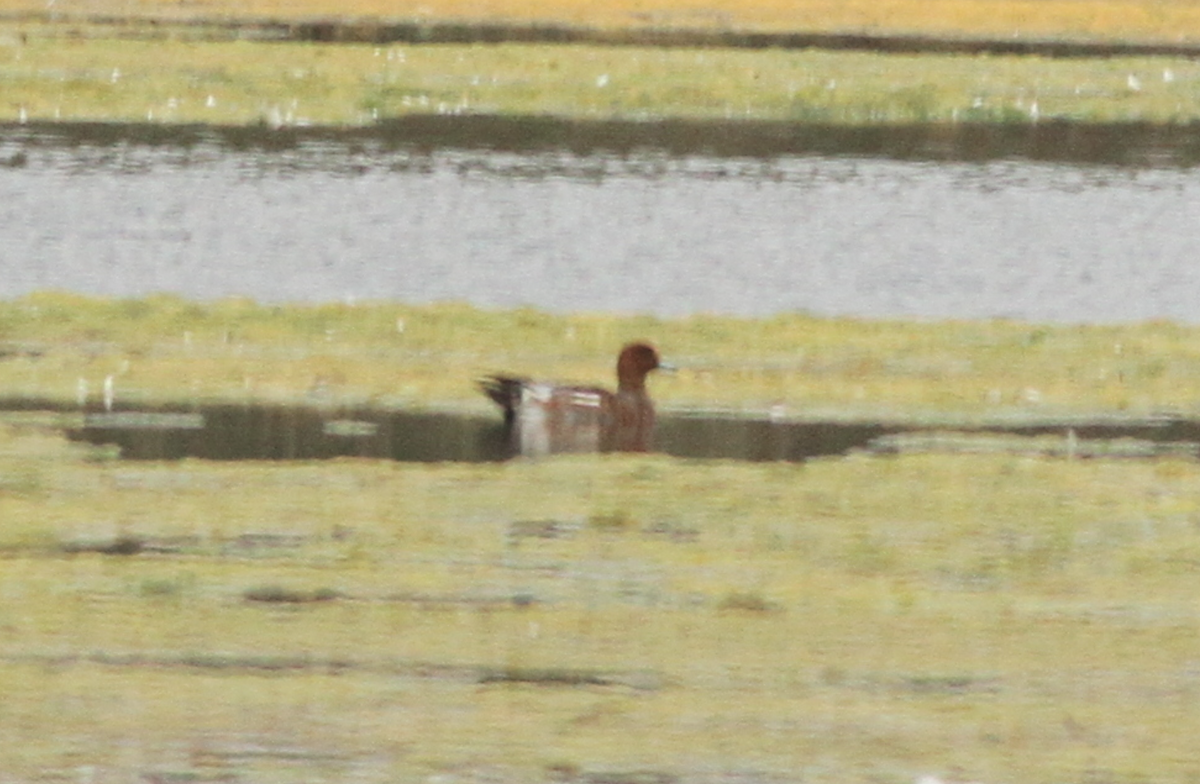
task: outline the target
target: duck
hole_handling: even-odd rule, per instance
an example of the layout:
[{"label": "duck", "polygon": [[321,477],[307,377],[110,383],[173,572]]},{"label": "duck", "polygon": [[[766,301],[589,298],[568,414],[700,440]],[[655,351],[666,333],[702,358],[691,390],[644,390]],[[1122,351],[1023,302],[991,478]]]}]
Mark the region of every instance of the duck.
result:
[{"label": "duck", "polygon": [[652,371],[671,367],[661,361],[657,351],[650,343],[634,342],[624,346],[618,354],[616,366],[617,390],[613,392],[600,387],[568,385],[502,374],[487,375],[477,381],[480,390],[501,408],[512,443],[518,453],[525,456],[588,452],[645,452],[650,451],[655,420],[655,408],[646,388],[646,378]]}]

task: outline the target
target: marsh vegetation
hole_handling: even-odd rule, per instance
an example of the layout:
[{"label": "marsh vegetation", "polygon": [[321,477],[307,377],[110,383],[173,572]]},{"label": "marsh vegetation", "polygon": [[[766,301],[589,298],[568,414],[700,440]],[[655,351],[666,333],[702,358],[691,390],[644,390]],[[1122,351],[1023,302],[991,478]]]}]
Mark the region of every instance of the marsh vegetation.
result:
[{"label": "marsh vegetation", "polygon": [[169,296],[114,301],[59,293],[42,293],[0,303],[0,386],[8,397],[101,405],[106,381],[119,400],[187,403],[221,401],[295,402],[491,412],[472,379],[494,370],[590,383],[611,383],[613,348],[641,338],[653,341],[681,370],[653,380],[653,394],[662,409],[773,413],[782,417],[951,422],[1074,416],[1147,416],[1157,413],[1192,414],[1197,410],[1196,375],[1200,360],[1200,328],[1163,321],[1120,325],[1033,325],[1014,321],[918,322],[821,318],[792,314],[757,320],[704,315],[675,319],[588,314],[556,315],[534,310],[483,310],[460,304],[417,306],[377,303],[276,306],[232,299],[203,304]]},{"label": "marsh vegetation", "polygon": [[102,34],[71,37],[62,25],[8,24],[0,29],[0,82],[4,89],[0,121],[30,120],[289,125],[367,125],[393,117],[416,115],[497,115],[645,121],[670,117],[730,121],[761,120],[858,126],[921,123],[1139,122],[1180,124],[1200,121],[1200,66],[1192,59],[1169,57],[1055,59],[1035,57],[851,52],[502,44],[374,45],[153,39],[128,41]]},{"label": "marsh vegetation", "polygon": [[[316,463],[122,462],[110,450],[66,442],[64,414],[6,413],[0,436],[0,682],[4,695],[0,768],[17,781],[82,774],[155,780],[478,779],[509,781],[912,781],[925,774],[994,781],[1187,781],[1196,720],[1194,579],[1200,552],[1200,471],[1194,457],[1037,449],[947,447],[946,439],[920,439],[887,453],[785,464],[682,460],[660,456],[590,456],[482,465],[343,459]],[[261,307],[248,302],[190,303],[168,297],[118,302],[45,294],[5,304],[3,386],[11,394],[75,396],[79,380],[117,376],[116,395],[305,398],[319,377],[332,393],[416,405],[473,406],[472,373],[497,366],[586,379],[608,377],[613,346],[636,334],[691,362],[691,370],[655,381],[660,404],[748,406],[783,395],[796,412],[1033,415],[1039,405],[1090,412],[1193,405],[1194,329],[1168,325],[1036,328],[1012,323],[889,324],[790,317],[758,322],[703,317],[677,321],[392,306]]]},{"label": "marsh vegetation", "polygon": [[131,21],[151,19],[161,22],[206,20],[235,24],[239,22],[332,20],[360,23],[365,20],[448,21],[460,24],[496,23],[527,27],[558,25],[613,30],[700,28],[756,31],[809,30],[829,32],[1041,40],[1200,41],[1200,10],[1192,0],[1082,0],[1066,3],[1031,0],[894,0],[884,3],[868,0],[656,0],[649,2],[630,0],[583,4],[558,0],[402,0],[249,0],[199,0],[182,5],[172,0],[56,0],[49,15],[45,5],[33,0],[0,0],[0,11],[32,17],[49,16],[77,24],[100,18],[127,27]]},{"label": "marsh vegetation", "polygon": [[606,776],[650,776],[669,781],[911,781],[926,773],[984,781],[1187,781],[1197,725],[1194,582],[1200,558],[1200,470],[1193,459],[1079,460],[1008,454],[915,454],[758,465],[631,456],[585,457],[491,465],[422,465],[360,460],[319,463],[125,463],[63,440],[48,420],[28,415],[8,418],[0,432],[0,684],[4,695],[0,767],[15,781],[82,775],[153,780],[402,780],[594,781]]},{"label": "marsh vegetation", "polygon": [[[0,771],[10,781],[542,781],[617,784],[692,782],[911,782],[923,776],[986,782],[1185,782],[1197,778],[1196,570],[1200,567],[1200,470],[1194,456],[945,448],[946,438],[898,444],[895,452],[777,465],[619,455],[475,465],[341,459],[316,463],[123,462],[112,450],[67,442],[61,432],[71,415],[33,410],[0,416]],[[662,408],[947,423],[1062,415],[1123,417],[1196,411],[1200,329],[1161,322],[1119,326],[1042,326],[1003,321],[916,323],[786,316],[755,320],[700,316],[675,320],[379,303],[269,307],[238,299],[203,304],[170,297],[112,301],[47,292],[0,304],[0,389],[13,405],[96,407],[114,401],[277,401],[485,411],[470,379],[496,368],[592,382],[610,378],[613,347],[649,338],[684,369],[653,384]],[[1083,62],[804,52],[716,52],[528,46],[330,47],[180,40],[111,41],[112,31],[21,21],[0,30],[0,116],[7,120],[60,119],[243,124],[364,124],[403,113],[473,112],[634,119],[670,115],[847,123],[1095,121],[1193,122],[1197,116],[1194,62],[1160,59]],[[421,13],[608,25],[818,26],[932,33],[1194,41],[1200,20],[1193,3],[904,2],[631,6],[445,3]],[[349,7],[304,3],[139,3],[139,15],[329,14]],[[63,2],[63,14],[102,13],[104,4]],[[352,13],[383,12],[365,0]]]}]

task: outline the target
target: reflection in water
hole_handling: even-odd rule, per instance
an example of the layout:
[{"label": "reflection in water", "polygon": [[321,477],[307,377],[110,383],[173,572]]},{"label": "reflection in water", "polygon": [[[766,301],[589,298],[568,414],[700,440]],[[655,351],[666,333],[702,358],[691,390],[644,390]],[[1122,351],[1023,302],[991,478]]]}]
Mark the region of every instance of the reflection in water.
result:
[{"label": "reflection in water", "polygon": [[[345,456],[381,458],[421,462],[448,461],[496,461],[510,456],[502,425],[489,418],[356,410],[335,411],[299,407],[214,405],[187,412],[99,412],[86,414],[82,428],[69,432],[72,438],[98,444],[119,444],[122,456],[132,459],[177,459],[192,457],[221,460],[271,460],[324,459]],[[179,417],[190,417],[181,427]]]},{"label": "reflection in water", "polygon": [[[457,461],[480,462],[505,460],[516,456],[516,449],[499,417],[369,410],[324,410],[300,407],[213,405],[186,412],[158,411],[93,412],[86,415],[82,427],[69,432],[72,438],[97,444],[116,444],[125,458],[158,460],[191,457],[222,460],[273,460],[318,459],[351,456],[418,462]],[[661,416],[655,440],[656,451],[677,456],[750,460],[801,460],[820,455],[842,453],[888,431],[882,426],[780,423],[734,419]]]},{"label": "reflection in water", "polygon": [[668,316],[705,312],[758,315],[793,311],[875,317],[993,317],[1090,322],[1167,318],[1196,322],[1200,275],[1192,250],[1200,243],[1200,144],[1197,137],[1160,128],[825,129],[781,125],[585,124],[415,119],[410,127],[330,131],[0,128],[0,193],[3,257],[21,259],[0,278],[0,297],[53,287],[93,294],[134,296],[162,290],[202,299],[236,295],[271,302],[366,298],[409,302],[464,300],[486,307],[531,305],[554,311],[642,312]]},{"label": "reflection in water", "polygon": [[[82,426],[67,432],[72,439],[98,444],[116,444],[125,459],[155,460],[191,457],[221,460],[272,460],[323,459],[351,456],[414,462],[460,461],[483,462],[507,460],[516,453],[500,418],[434,413],[419,413],[364,409],[336,409],[254,405],[208,405],[184,411],[161,409],[86,413]],[[824,456],[841,455],[860,448],[887,454],[903,448],[904,437],[917,429],[911,425],[890,423],[794,422],[677,414],[659,417],[654,451],[678,457],[756,461],[799,461]],[[1047,435],[1062,439],[1066,447],[1048,452],[1075,455],[1147,456],[1161,452],[1195,455],[1200,437],[1200,421],[1160,419],[1144,421],[1080,422],[1053,422],[981,429],[977,431],[1018,437],[1018,441]],[[916,442],[918,448],[976,449],[980,443],[956,444],[944,440]],[[1006,443],[997,448],[1047,450],[1030,441],[1029,445]],[[1127,441],[1126,447],[1095,447],[1118,440]],[[1087,450],[1074,445],[1092,444]]]}]

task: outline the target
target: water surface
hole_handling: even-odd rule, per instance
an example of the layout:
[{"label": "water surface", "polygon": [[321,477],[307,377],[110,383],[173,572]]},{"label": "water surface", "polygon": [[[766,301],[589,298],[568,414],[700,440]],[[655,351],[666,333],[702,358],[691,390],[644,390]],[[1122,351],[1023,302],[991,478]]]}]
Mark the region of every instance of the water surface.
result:
[{"label": "water surface", "polygon": [[[322,407],[255,404],[200,404],[189,406],[120,407],[75,412],[79,418],[64,427],[72,439],[117,447],[124,459],[307,460],[347,457],[381,458],[407,462],[493,462],[515,458],[519,452],[499,416],[485,417],[447,413],[399,411],[367,407]],[[1176,417],[1064,419],[955,427],[956,433],[908,422],[859,422],[774,420],[671,412],[658,418],[652,451],[680,458],[796,462],[863,451],[884,454],[909,451],[992,452],[1087,457],[1146,458],[1164,454],[1194,456],[1200,453],[1200,422]],[[67,410],[46,401],[0,400],[0,410]]]},{"label": "water surface", "polygon": [[17,127],[0,134],[0,296],[10,297],[49,287],[119,297],[166,291],[200,299],[245,295],[266,302],[384,299],[415,303],[457,299],[495,308],[528,305],[553,311],[614,311],[676,316],[705,311],[758,317],[788,311],[871,317],[1010,318],[1091,323],[1163,318],[1194,322],[1200,319],[1200,273],[1193,251],[1200,245],[1200,169],[1149,148],[1123,147],[1117,134],[1105,152],[1069,136],[1006,148],[1006,141],[867,135],[845,140],[850,152],[833,154],[829,138],[780,137],[765,147],[710,137],[665,136],[661,144],[599,133],[600,143],[496,137],[499,143],[439,146],[436,139],[402,140],[367,135],[281,134],[276,145],[267,129],[246,143],[193,130],[189,137],[139,138],[106,131],[73,138]]}]

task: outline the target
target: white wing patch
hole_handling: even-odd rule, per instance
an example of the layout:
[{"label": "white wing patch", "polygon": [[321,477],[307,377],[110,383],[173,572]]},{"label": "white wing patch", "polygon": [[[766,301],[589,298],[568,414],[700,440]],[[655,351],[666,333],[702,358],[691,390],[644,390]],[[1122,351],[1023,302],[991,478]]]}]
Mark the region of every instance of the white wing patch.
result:
[{"label": "white wing patch", "polygon": [[601,395],[593,391],[579,390],[571,390],[569,403],[571,405],[595,408],[600,408],[602,400]]}]

